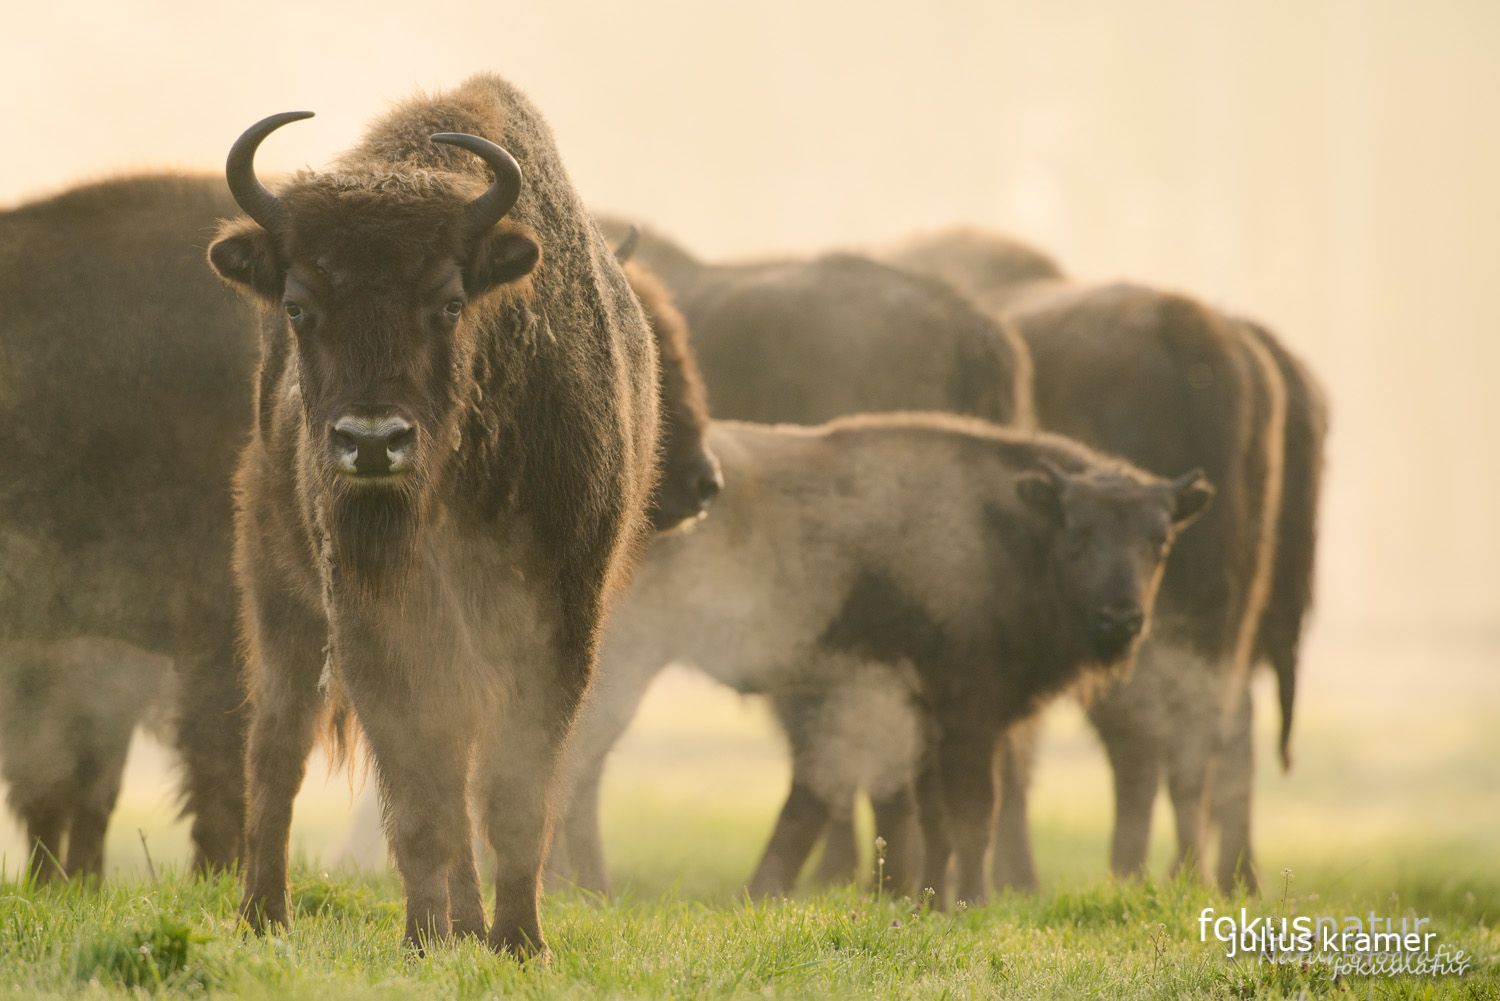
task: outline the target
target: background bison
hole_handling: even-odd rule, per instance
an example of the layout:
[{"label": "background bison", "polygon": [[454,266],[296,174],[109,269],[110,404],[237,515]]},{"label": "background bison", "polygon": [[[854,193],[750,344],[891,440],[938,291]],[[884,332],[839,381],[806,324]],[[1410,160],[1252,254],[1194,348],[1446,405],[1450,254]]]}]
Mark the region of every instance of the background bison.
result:
[{"label": "background bison", "polygon": [[[255,367],[255,340],[242,309],[202,263],[215,220],[234,211],[221,181],[162,176],[98,183],[0,215],[0,415],[13,434],[0,455],[0,644],[101,636],[170,657],[176,672],[175,744],[183,762],[183,810],[191,817],[195,868],[226,868],[237,858],[243,821],[243,695],[236,681],[234,616],[228,555],[231,502],[228,476],[252,420],[248,380]],[[124,748],[89,765],[106,784],[118,784]],[[128,718],[134,699],[111,700],[97,707]],[[45,660],[33,658],[15,671],[44,670]],[[62,694],[76,689],[42,680],[35,683]]]}]

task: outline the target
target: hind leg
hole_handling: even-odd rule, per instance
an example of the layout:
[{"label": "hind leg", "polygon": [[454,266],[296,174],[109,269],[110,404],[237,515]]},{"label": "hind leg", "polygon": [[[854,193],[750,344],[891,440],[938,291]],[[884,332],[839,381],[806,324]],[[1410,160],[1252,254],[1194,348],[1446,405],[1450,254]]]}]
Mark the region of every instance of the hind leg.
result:
[{"label": "hind leg", "polygon": [[846,804],[841,803],[839,809],[835,811],[825,829],[823,854],[813,876],[814,881],[823,885],[846,885],[856,881],[858,870],[858,852],[853,814],[853,797],[851,793]]},{"label": "hind leg", "polygon": [[808,785],[795,779],[778,818],[770,841],[749,883],[751,897],[759,898],[772,895],[783,895],[792,892],[802,867],[828,822],[829,807]]},{"label": "hind leg", "polygon": [[[1152,807],[1160,780],[1160,752],[1150,732],[1131,711],[1126,699],[1106,696],[1090,706],[1088,714],[1103,743],[1111,769],[1115,798],[1115,816],[1110,855],[1111,872],[1122,879],[1145,873],[1149,846]],[[1117,687],[1133,682],[1117,682]]]},{"label": "hind leg", "polygon": [[1027,797],[1038,730],[1027,720],[1012,727],[998,742],[995,760],[995,778],[999,793],[999,803],[992,854],[992,883],[995,888],[1033,892],[1039,887],[1030,838]]},{"label": "hind leg", "polygon": [[200,873],[228,870],[240,859],[245,822],[247,737],[251,710],[240,679],[233,622],[227,619],[205,625],[199,635],[175,652],[179,680],[176,747],[184,766],[184,815],[192,817],[193,868]]},{"label": "hind leg", "polygon": [[72,797],[67,856],[65,871],[69,878],[80,877],[102,878],[105,833],[119,793],[129,744],[130,730],[125,730],[122,739],[119,734],[110,734],[113,739],[103,742],[79,762],[79,772]]},{"label": "hind leg", "polygon": [[67,876],[62,865],[63,855],[63,837],[66,827],[66,807],[55,797],[45,802],[32,804],[20,811],[27,830],[28,843],[31,849],[28,867],[28,876],[34,883],[46,883],[58,877]]},{"label": "hind leg", "polygon": [[914,790],[908,786],[891,795],[872,799],[877,835],[886,842],[884,866],[877,862],[876,872],[880,874],[883,884],[880,888],[895,894],[911,894],[918,870],[921,848],[921,836],[917,821],[918,815]]},{"label": "hind leg", "polygon": [[1220,850],[1217,869],[1218,884],[1224,892],[1231,893],[1237,884],[1243,884],[1252,895],[1258,891],[1258,881],[1251,843],[1251,806],[1253,782],[1252,707],[1248,691],[1242,694],[1239,711],[1235,715],[1212,792],[1214,816],[1220,830]]}]

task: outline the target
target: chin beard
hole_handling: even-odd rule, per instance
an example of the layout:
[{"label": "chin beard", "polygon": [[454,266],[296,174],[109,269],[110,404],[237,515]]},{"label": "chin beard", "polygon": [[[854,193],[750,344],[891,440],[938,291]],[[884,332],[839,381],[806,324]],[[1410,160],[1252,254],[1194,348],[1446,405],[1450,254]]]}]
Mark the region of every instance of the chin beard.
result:
[{"label": "chin beard", "polygon": [[327,513],[327,526],[335,571],[355,585],[366,598],[401,591],[414,563],[419,515],[414,492],[397,488],[346,488],[335,492]]}]

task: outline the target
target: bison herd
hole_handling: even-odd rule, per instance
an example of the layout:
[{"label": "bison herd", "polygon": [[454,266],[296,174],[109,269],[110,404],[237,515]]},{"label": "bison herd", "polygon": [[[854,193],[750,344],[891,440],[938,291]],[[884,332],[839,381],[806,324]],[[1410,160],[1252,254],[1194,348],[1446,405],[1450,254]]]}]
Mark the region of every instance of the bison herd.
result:
[{"label": "bison herd", "polygon": [[[787,893],[820,838],[826,877],[854,878],[851,802],[866,793],[888,847],[889,887],[978,901],[990,885],[1035,888],[1025,803],[1038,710],[1062,692],[1083,698],[1115,775],[1114,871],[1143,869],[1152,803],[1164,776],[1177,820],[1178,866],[1200,867],[1218,830],[1217,882],[1253,886],[1249,671],[1263,660],[1276,670],[1287,757],[1300,638],[1311,595],[1326,405],[1310,372],[1259,324],[1150,287],[1079,283],[1035,249],[980,231],[945,232],[876,251],[735,264],[707,264],[652,230],[588,214],[537,111],[506,81],[479,75],[449,93],[399,104],[326,170],[298,172],[271,191],[255,177],[256,148],[301,112],[262,120],[231,148],[226,177],[140,176],[89,185],[0,214],[0,542],[0,766],[31,846],[30,878],[97,877],[131,732],[150,721],[176,744],[197,869],[243,874],[242,918],[256,931],[289,922],[288,846],[293,800],[320,735],[339,754],[359,740],[373,761],[413,946],[461,933],[521,955],[545,950],[537,906],[544,868],[591,888],[609,888],[597,816],[603,765],[656,672],[686,662],[738,690],[769,695],[792,752],[792,785],[750,891]],[[487,920],[473,831],[493,852],[494,902]]]}]

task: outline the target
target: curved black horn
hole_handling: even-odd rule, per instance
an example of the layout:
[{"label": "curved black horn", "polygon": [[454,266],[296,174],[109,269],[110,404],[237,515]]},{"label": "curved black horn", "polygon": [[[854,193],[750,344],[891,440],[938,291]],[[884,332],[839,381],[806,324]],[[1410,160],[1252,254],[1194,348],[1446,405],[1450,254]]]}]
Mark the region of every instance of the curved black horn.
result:
[{"label": "curved black horn", "polygon": [[245,214],[269,232],[278,232],[284,224],[286,213],[279,199],[261,184],[255,175],[253,162],[258,147],[273,131],[290,122],[314,117],[313,112],[284,112],[268,117],[258,122],[241,135],[231,147],[226,164],[226,178],[233,197]]},{"label": "curved black horn", "polygon": [[429,136],[432,141],[462,148],[480,157],[490,168],[496,178],[488,190],[469,204],[467,212],[467,237],[472,240],[485,233],[509,212],[519,198],[522,180],[521,169],[513,157],[505,150],[489,140],[469,134],[451,133],[440,133]]},{"label": "curved black horn", "polygon": [[623,264],[629,260],[637,248],[641,234],[638,226],[632,223],[626,236],[615,250],[614,255],[618,263]]}]

